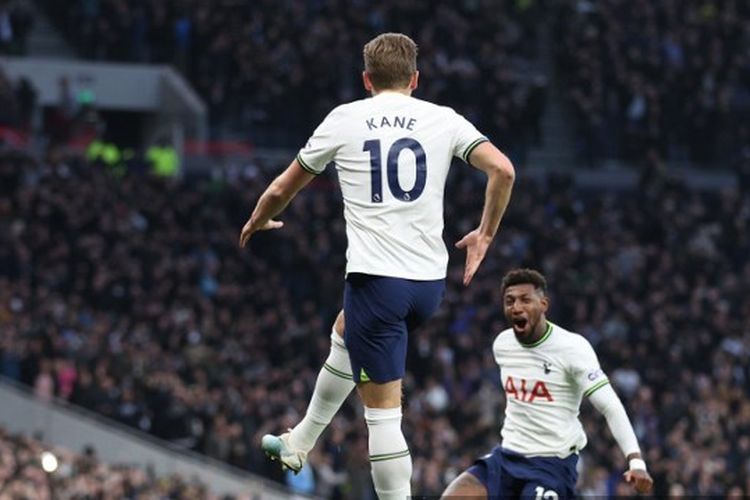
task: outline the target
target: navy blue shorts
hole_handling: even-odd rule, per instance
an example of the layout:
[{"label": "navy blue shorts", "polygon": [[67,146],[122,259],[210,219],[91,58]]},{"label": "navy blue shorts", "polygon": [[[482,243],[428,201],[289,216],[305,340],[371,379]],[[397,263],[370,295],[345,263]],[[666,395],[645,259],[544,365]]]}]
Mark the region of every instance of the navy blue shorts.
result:
[{"label": "navy blue shorts", "polygon": [[408,334],[430,318],[438,308],[445,292],[445,280],[421,281],[368,275],[359,273],[350,273],[346,279],[344,294],[345,340],[351,361],[353,377],[356,383],[369,381],[383,383],[403,378],[405,369]]},{"label": "navy blue shorts", "polygon": [[579,455],[573,454],[563,459],[555,457],[525,457],[515,452],[496,446],[491,453],[477,460],[468,471],[487,487],[488,499],[513,498],[554,500],[575,498],[575,487],[578,475],[576,468]]}]

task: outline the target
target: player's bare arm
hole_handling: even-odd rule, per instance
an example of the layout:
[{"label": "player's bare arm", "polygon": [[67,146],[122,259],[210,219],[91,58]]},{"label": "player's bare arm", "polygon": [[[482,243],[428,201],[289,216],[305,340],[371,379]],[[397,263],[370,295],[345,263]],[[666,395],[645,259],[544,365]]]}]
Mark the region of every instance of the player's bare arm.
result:
[{"label": "player's bare arm", "polygon": [[338,314],[336,318],[333,326],[333,330],[342,338],[344,337],[345,325],[344,313],[343,308]]},{"label": "player's bare arm", "polygon": [[281,212],[301,189],[305,187],[316,175],[305,171],[295,158],[286,170],[271,183],[259,199],[250,217],[242,229],[239,242],[240,247],[244,248],[251,236],[257,231],[275,229],[282,227],[283,222],[272,219]]},{"label": "player's bare arm", "polygon": [[488,176],[483,212],[479,226],[456,243],[456,247],[467,251],[463,285],[468,285],[482,262],[497,231],[510,199],[512,188],[515,178],[515,171],[511,161],[490,142],[484,142],[475,148],[469,156],[469,163],[476,168],[484,172]]}]

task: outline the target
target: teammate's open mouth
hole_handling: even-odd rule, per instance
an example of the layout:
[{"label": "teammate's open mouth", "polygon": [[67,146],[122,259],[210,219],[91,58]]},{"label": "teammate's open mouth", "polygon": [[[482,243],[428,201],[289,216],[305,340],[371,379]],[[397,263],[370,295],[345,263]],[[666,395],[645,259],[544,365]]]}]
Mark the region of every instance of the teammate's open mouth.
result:
[{"label": "teammate's open mouth", "polygon": [[528,322],[529,321],[525,318],[517,318],[513,319],[513,326],[518,328],[519,329],[524,329]]}]

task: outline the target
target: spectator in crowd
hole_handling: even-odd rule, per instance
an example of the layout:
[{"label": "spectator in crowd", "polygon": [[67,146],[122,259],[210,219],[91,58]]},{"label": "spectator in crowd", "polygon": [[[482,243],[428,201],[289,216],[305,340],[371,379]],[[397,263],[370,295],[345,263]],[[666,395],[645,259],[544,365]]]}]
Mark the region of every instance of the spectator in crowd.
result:
[{"label": "spectator in crowd", "polygon": [[24,77],[20,78],[16,83],[12,82],[0,69],[0,128],[9,128],[19,132],[26,132],[30,130],[32,117],[36,107],[37,93],[30,81]]},{"label": "spectator in crowd", "polygon": [[11,55],[22,55],[26,53],[26,46],[27,38],[33,25],[33,18],[27,6],[23,2],[15,0],[0,0],[0,54]]},{"label": "spectator in crowd", "polygon": [[[10,187],[0,204],[0,372],[32,387],[49,374],[55,395],[147,432],[281,482],[286,478],[260,453],[258,440],[264,433],[281,431],[301,416],[329,341],[322,333],[338,312],[345,246],[340,198],[333,178],[324,173],[287,210],[284,230],[260,235],[246,255],[237,251],[234,232],[278,166],[255,164],[227,181],[189,177],[167,181],[154,176],[115,176],[75,158],[37,164],[21,156],[0,155],[0,190]],[[661,498],[677,487],[690,496],[737,491],[750,496],[750,362],[750,336],[745,318],[750,317],[750,191],[738,189],[705,193],[669,179],[655,167],[639,188],[625,192],[594,192],[576,188],[564,177],[523,184],[510,208],[500,237],[471,287],[461,287],[463,258],[452,255],[445,301],[438,315],[410,340],[404,428],[413,439],[414,493],[439,493],[452,478],[497,441],[502,395],[489,343],[502,328],[498,277],[511,266],[534,265],[550,276],[553,316],[588,337],[624,400],[655,481],[655,494]],[[315,489],[331,498],[367,499],[372,493],[366,461],[367,439],[360,406],[351,400],[344,405],[309,462]],[[612,439],[594,440],[582,455],[581,491],[617,494],[624,465]],[[465,169],[454,168],[448,194],[454,201],[447,215],[446,241],[455,241],[468,229],[482,205],[475,195],[482,182]],[[589,433],[605,436],[604,423],[584,407],[584,423]]]}]

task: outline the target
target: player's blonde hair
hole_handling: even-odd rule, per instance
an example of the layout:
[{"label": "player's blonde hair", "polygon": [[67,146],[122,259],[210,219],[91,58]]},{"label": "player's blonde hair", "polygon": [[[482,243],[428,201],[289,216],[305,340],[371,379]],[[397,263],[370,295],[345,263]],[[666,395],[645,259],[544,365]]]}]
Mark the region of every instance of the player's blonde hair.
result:
[{"label": "player's blonde hair", "polygon": [[401,88],[408,86],[412,76],[417,70],[416,60],[417,56],[417,45],[410,37],[399,33],[384,33],[371,40],[365,45],[363,50],[365,71],[368,75],[374,87],[379,90]]}]

